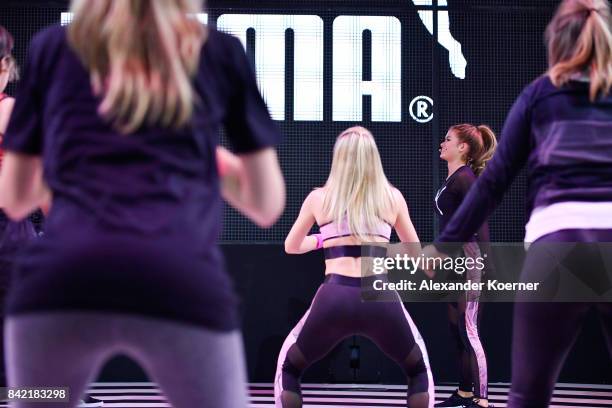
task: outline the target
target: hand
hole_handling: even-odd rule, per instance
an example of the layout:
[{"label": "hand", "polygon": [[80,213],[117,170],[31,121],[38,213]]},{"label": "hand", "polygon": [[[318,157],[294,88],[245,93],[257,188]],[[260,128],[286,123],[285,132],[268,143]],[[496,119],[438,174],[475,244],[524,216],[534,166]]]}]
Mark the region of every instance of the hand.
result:
[{"label": "hand", "polygon": [[40,208],[44,216],[46,216],[49,214],[52,204],[52,194],[50,190],[46,186],[46,193],[45,191],[44,197],[41,201],[40,206]]},{"label": "hand", "polygon": [[216,151],[216,155],[217,169],[220,177],[223,178],[227,176],[235,175],[242,167],[241,163],[240,158],[225,148],[221,146],[217,146]]},{"label": "hand", "polygon": [[240,178],[242,170],[242,164],[239,157],[238,157],[222,146],[217,146],[216,151],[216,156],[217,168],[221,183],[222,191],[224,197],[229,196],[237,196],[241,194],[241,187]]},{"label": "hand", "polygon": [[[422,252],[425,261],[429,258],[439,258],[444,259],[449,258],[449,255],[441,252],[433,245],[428,245],[424,247]],[[435,277],[435,270],[431,269],[423,268],[424,272],[431,280]],[[431,266],[432,262],[425,262],[426,265],[430,264]]]}]

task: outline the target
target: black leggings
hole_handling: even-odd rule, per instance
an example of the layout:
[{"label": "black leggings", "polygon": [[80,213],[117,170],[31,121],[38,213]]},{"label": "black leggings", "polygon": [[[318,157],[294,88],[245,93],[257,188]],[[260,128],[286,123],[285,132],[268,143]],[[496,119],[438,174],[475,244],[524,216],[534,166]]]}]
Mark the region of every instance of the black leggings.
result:
[{"label": "black leggings", "polygon": [[[508,404],[508,408],[538,408],[547,407],[551,399],[555,384],[566,357],[578,335],[584,318],[591,307],[596,307],[599,311],[609,351],[612,357],[612,303],[591,304],[585,303],[540,303],[516,302],[514,310],[514,322],[512,356],[512,385]],[[537,242],[612,242],[612,230],[564,230],[547,235]],[[541,257],[532,256],[528,253],[521,277],[521,281],[544,282],[552,270],[543,265]],[[574,259],[565,258],[564,265],[566,261],[577,266],[585,264],[577,254]]]},{"label": "black leggings", "polygon": [[[2,230],[0,234],[0,327],[4,325],[5,311],[5,305],[8,291],[10,284],[10,278],[15,260],[21,250],[29,241],[37,236],[34,226],[29,218],[23,220],[18,222],[9,221],[0,209],[0,223]],[[4,347],[4,336],[0,335],[0,387],[6,387],[6,377]]]},{"label": "black leggings", "polygon": [[361,279],[331,274],[319,288],[310,308],[285,340],[279,356],[275,381],[275,400],[277,408],[298,408],[302,406],[300,379],[306,368],[329,353],[344,338],[354,335],[361,335],[369,338],[387,355],[401,367],[407,377],[408,387],[408,407],[413,408],[425,408],[432,407],[434,402],[434,387],[425,347],[422,338],[397,295],[394,301],[379,302],[373,301],[363,302],[361,296]]},{"label": "black leggings", "polygon": [[[459,356],[459,367],[460,377],[459,390],[466,392],[473,392],[476,398],[488,399],[488,372],[486,355],[480,337],[480,320],[482,313],[482,305],[478,300],[480,293],[471,291],[461,295],[459,301],[448,304],[448,314],[450,330]],[[480,251],[477,242],[471,242],[464,245],[463,249],[466,256],[473,258],[480,257]],[[466,271],[465,278],[475,282],[480,282],[482,278],[482,269],[473,268]]]},{"label": "black leggings", "polygon": [[464,300],[453,303],[449,303],[448,308],[449,325],[454,344],[459,357],[458,362],[460,377],[459,390],[470,393],[473,392],[475,397],[484,399],[488,398],[487,364],[486,357],[480,338],[480,320],[482,313],[482,304],[478,302],[469,302],[470,309],[474,308],[474,311],[466,310],[469,303]]}]

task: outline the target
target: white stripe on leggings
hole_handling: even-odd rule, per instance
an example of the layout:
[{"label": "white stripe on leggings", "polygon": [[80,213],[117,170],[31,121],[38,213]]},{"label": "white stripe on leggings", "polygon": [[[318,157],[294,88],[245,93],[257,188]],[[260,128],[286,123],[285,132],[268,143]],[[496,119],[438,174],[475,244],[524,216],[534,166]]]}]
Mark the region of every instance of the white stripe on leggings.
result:
[{"label": "white stripe on leggings", "polygon": [[[310,313],[310,307],[305,314],[291,331],[285,340],[281,348],[277,362],[277,366],[274,384],[274,400],[276,408],[282,408],[281,395],[283,390],[282,385],[282,367],[287,357],[288,351],[292,345],[296,343],[298,337]],[[422,356],[427,372],[429,401],[428,408],[433,408],[435,401],[435,390],[433,377],[424,340],[410,316],[408,312],[405,308],[398,295],[397,301],[400,303],[406,319],[409,324],[413,337],[421,352]]]},{"label": "white stripe on leggings", "polygon": [[433,377],[430,365],[427,351],[424,340],[417,328],[410,315],[401,301],[400,301],[404,314],[404,315],[410,326],[412,334],[415,340],[415,343],[419,346],[422,356],[427,372],[428,382],[428,386],[429,402],[428,407],[433,408],[435,401],[435,389]]},{"label": "white stripe on leggings", "polygon": [[298,337],[310,313],[310,307],[286,338],[281,348],[277,362],[277,366],[274,384],[274,400],[276,408],[282,408],[281,395],[283,390],[282,385],[282,368],[287,356],[288,351],[292,345],[296,343]]},{"label": "white stripe on leggings", "polygon": [[488,397],[487,392],[488,381],[487,364],[485,352],[479,337],[477,324],[478,314],[479,302],[467,301],[465,316],[465,321],[467,336],[471,346],[475,354],[478,367],[479,383],[480,385],[479,396],[485,399]]},{"label": "white stripe on leggings", "polygon": [[[478,391],[480,397],[486,399],[488,396],[488,377],[486,356],[478,332],[478,315],[480,291],[468,291],[466,294],[465,324],[468,340],[475,355],[478,368],[478,372],[480,389]],[[464,253],[474,259],[481,256],[480,246],[475,242],[470,242],[463,245]],[[481,283],[483,270],[475,267],[467,271],[467,278],[475,283]],[[473,302],[469,299],[477,299]]]}]

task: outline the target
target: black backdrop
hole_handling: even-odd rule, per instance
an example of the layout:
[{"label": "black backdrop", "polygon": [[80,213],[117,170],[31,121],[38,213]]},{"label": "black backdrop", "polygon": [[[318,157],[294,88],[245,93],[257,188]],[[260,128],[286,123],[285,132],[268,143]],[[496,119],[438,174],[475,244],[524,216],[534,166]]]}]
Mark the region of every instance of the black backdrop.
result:
[{"label": "black backdrop", "polygon": [[[211,26],[221,14],[303,14],[318,15],[323,20],[324,42],[324,116],[322,121],[294,121],[291,115],[294,84],[290,72],[294,69],[292,55],[302,51],[294,48],[289,34],[286,44],[287,73],[285,82],[287,119],[278,122],[285,138],[279,149],[281,163],[287,184],[287,209],[279,222],[269,230],[259,230],[230,208],[225,210],[222,240],[227,243],[238,242],[282,242],[298,212],[302,201],[309,191],[325,182],[331,160],[331,152],[335,138],[340,131],[356,123],[371,129],[377,140],[387,176],[405,195],[417,230],[422,241],[431,241],[437,232],[432,207],[432,197],[445,175],[445,165],[438,158],[438,146],[449,125],[465,122],[489,124],[496,132],[500,133],[507,111],[522,88],[546,69],[543,35],[545,26],[558,1],[554,0],[522,1],[511,0],[479,1],[448,0],[448,6],[415,6],[411,0],[366,1],[362,0],[294,0],[290,2],[275,0],[209,0],[207,9]],[[345,15],[392,16],[401,22],[401,103],[402,109],[401,122],[375,122],[370,120],[371,97],[363,96],[363,121],[340,122],[332,120],[332,72],[333,47],[332,24],[335,18]],[[46,25],[59,22],[61,12],[67,10],[67,1],[2,0],[0,22],[16,36],[16,58],[23,62],[28,41],[34,32]],[[492,239],[496,241],[521,241],[524,233],[524,177],[519,178],[491,220]],[[460,44],[467,63],[465,79],[456,78],[451,72],[447,50],[429,33],[419,17],[418,11],[431,13],[432,9],[441,12],[448,10],[451,34]],[[412,120],[409,111],[410,102],[420,94],[433,98],[435,114],[430,122],[422,124]],[[364,53],[364,79],[372,68],[367,49]],[[257,46],[252,39],[247,47],[251,55]],[[428,2],[415,0],[419,4]]]},{"label": "black backdrop", "polygon": [[[320,16],[324,24],[324,80],[323,121],[302,122],[291,120],[293,87],[291,75],[285,76],[287,120],[277,122],[285,135],[279,151],[288,191],[287,209],[279,223],[269,230],[257,229],[232,210],[226,208],[224,216],[223,248],[227,256],[229,269],[243,298],[244,332],[251,381],[270,382],[274,373],[276,355],[285,336],[306,309],[322,275],[320,254],[292,257],[285,256],[280,245],[296,216],[303,199],[312,188],[323,184],[327,176],[335,135],[357,122],[332,122],[332,23],[338,15],[395,16],[401,23],[402,122],[374,122],[370,120],[371,97],[363,97],[363,120],[359,123],[371,129],[377,140],[387,176],[405,195],[421,241],[434,239],[437,224],[433,215],[432,198],[446,171],[438,156],[438,145],[450,124],[465,122],[489,124],[497,133],[501,130],[507,111],[522,88],[546,69],[543,31],[557,4],[558,0],[448,0],[435,7],[415,6],[411,0],[291,0],[209,0],[209,23],[214,26],[219,14],[307,14]],[[313,367],[305,377],[305,381],[345,381],[402,383],[401,373],[365,339],[346,340],[327,358]],[[35,32],[46,25],[59,22],[60,13],[67,10],[67,1],[24,0],[2,0],[0,4],[0,23],[15,35],[17,61],[23,62],[28,41]],[[407,306],[426,339],[436,381],[453,381],[456,375],[446,324],[445,306],[440,304],[412,304]],[[561,376],[563,381],[612,382],[608,368],[605,349],[595,317],[591,316]],[[510,371],[511,304],[486,304],[483,335],[489,359],[491,381],[509,381]],[[490,221],[493,241],[521,241],[523,237],[525,179],[520,176]],[[452,36],[459,42],[468,64],[465,79],[459,79],[452,74],[448,61],[448,51],[429,33],[419,17],[418,11],[448,11]],[[425,94],[434,100],[434,118],[422,125],[412,119],[408,110],[411,99]],[[119,358],[109,364],[102,375],[103,379],[140,379],[144,374],[127,360]],[[349,369],[349,353],[354,341],[361,349],[360,369]],[[366,34],[364,41],[364,80],[371,68]],[[295,51],[290,35],[285,45],[288,57]],[[250,54],[257,45],[249,38],[248,47]],[[293,61],[287,57],[287,73],[292,71]]]}]

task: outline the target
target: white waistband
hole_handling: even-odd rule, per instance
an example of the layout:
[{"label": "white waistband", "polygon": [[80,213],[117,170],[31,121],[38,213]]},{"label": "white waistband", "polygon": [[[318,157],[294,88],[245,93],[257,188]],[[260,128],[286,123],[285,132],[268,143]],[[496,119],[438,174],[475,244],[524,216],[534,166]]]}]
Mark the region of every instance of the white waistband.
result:
[{"label": "white waistband", "polygon": [[612,202],[560,202],[544,207],[538,207],[532,213],[526,227],[526,233],[524,241],[527,243],[531,243],[543,236],[558,231],[568,229],[612,229]]}]

